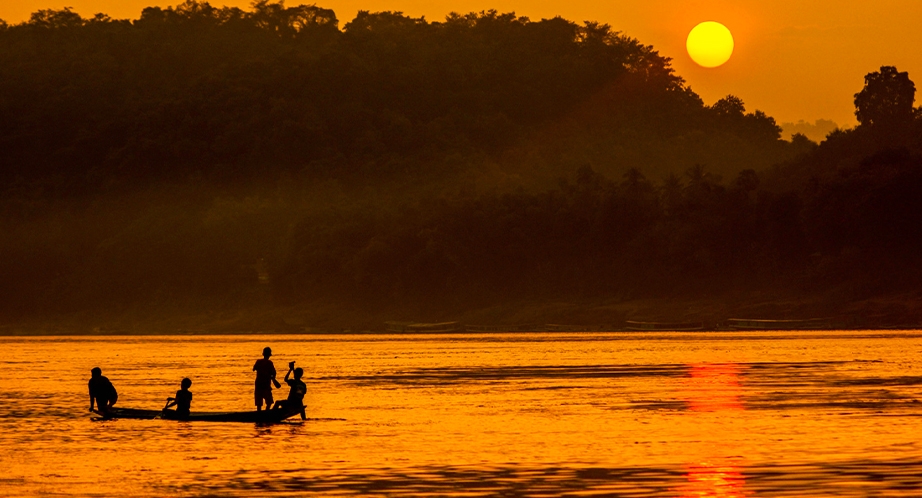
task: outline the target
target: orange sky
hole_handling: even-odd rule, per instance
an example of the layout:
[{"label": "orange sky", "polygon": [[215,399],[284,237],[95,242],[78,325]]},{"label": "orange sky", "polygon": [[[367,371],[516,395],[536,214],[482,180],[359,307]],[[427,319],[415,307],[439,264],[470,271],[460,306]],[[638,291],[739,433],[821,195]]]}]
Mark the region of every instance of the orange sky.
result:
[{"label": "orange sky", "polygon": [[[666,0],[600,1],[576,0],[553,2],[546,0],[319,0],[317,5],[335,10],[342,25],[353,18],[357,10],[400,10],[407,14],[438,21],[451,11],[464,12],[494,9],[540,19],[558,15],[574,21],[597,20],[653,46],[674,60],[675,69],[708,104],[731,92],[744,100],[748,110],[761,109],[781,122],[826,118],[846,126],[854,126],[853,95],[863,86],[863,75],[884,65],[893,65],[909,73],[922,91],[922,37],[922,0]],[[142,8],[149,5],[174,5],[178,3],[153,0],[1,0],[0,17],[10,23],[22,22],[34,9],[71,7],[85,17],[101,11],[117,18],[137,18]],[[731,60],[717,69],[701,69],[690,60],[684,48],[685,38],[695,23],[711,19],[725,24],[733,34],[737,45]],[[249,6],[250,1],[212,0],[213,5]],[[288,0],[289,5],[314,2]]]}]

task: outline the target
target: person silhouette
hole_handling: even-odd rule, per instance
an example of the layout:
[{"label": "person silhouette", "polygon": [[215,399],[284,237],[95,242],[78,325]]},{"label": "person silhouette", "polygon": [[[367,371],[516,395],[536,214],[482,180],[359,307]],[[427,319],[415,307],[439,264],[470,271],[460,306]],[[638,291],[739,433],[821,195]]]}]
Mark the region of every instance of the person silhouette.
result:
[{"label": "person silhouette", "polygon": [[91,371],[91,378],[88,383],[90,402],[89,411],[94,412],[94,403],[99,413],[104,415],[108,413],[110,408],[115,404],[118,398],[117,391],[108,378],[102,375],[101,369],[95,366]]},{"label": "person silhouette", "polygon": [[272,354],[271,348],[265,347],[263,351],[263,358],[256,361],[252,369],[257,373],[255,384],[255,403],[257,411],[261,411],[263,401],[265,401],[266,409],[270,409],[273,403],[272,384],[277,388],[281,388],[281,384],[276,379],[276,371],[273,363],[269,358]]},{"label": "person silhouette", "polygon": [[175,411],[178,418],[188,418],[190,413],[192,398],[192,394],[189,390],[192,384],[191,378],[184,378],[181,382],[181,389],[177,391],[176,396],[167,398],[167,404],[164,408],[164,410],[173,406],[176,407]]},{"label": "person silhouette", "polygon": [[[288,398],[277,402],[274,407],[276,409],[293,411],[298,410],[302,420],[306,420],[305,408],[303,404],[303,399],[307,391],[306,384],[300,379],[303,375],[303,368],[294,368],[295,362],[293,361],[289,363],[289,369],[285,376],[284,380],[290,387]],[[294,379],[288,378],[294,373]]]}]

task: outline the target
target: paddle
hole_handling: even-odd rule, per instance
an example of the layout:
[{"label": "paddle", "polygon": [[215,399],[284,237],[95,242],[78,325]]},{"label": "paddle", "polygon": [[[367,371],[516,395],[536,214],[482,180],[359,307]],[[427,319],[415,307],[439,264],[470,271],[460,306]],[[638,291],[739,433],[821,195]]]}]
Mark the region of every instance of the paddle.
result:
[{"label": "paddle", "polygon": [[167,400],[166,404],[159,414],[153,417],[153,420],[160,420],[165,413],[167,408],[172,405],[170,405],[170,403],[173,398],[167,398]]}]

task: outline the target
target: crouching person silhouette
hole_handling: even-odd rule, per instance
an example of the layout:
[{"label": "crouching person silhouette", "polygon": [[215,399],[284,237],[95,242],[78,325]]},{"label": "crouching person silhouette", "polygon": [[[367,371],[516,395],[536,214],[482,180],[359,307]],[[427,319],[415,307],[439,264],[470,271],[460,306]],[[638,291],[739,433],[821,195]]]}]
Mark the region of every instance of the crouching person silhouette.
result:
[{"label": "crouching person silhouette", "polygon": [[[295,362],[293,361],[289,363],[289,369],[283,381],[288,384],[290,388],[288,399],[276,402],[274,408],[288,411],[290,412],[299,411],[302,420],[306,420],[305,408],[303,403],[303,399],[307,390],[305,383],[300,379],[303,375],[303,368],[294,368]],[[294,373],[294,379],[289,378]]]},{"label": "crouching person silhouette", "polygon": [[88,383],[90,402],[89,411],[94,412],[94,401],[96,406],[96,412],[104,416],[107,415],[111,407],[116,403],[118,396],[117,391],[107,377],[103,376],[100,368],[96,367],[91,370],[91,378]]}]

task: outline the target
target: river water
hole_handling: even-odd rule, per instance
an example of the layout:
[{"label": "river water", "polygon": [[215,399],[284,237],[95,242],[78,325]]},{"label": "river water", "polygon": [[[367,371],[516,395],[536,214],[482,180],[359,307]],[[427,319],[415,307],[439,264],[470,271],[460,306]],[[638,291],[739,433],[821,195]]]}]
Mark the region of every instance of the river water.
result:
[{"label": "river water", "polygon": [[[922,496],[922,331],[611,333],[565,333],[419,335],[191,336],[0,338],[0,496],[507,496],[741,497],[748,496]],[[185,376],[192,379],[193,411],[252,410],[253,363],[269,345],[279,374],[292,359],[306,371],[308,420],[274,425],[132,420],[94,420],[85,387],[92,367],[99,366],[119,390],[118,406],[159,409]],[[275,397],[285,398],[287,385]]]}]

